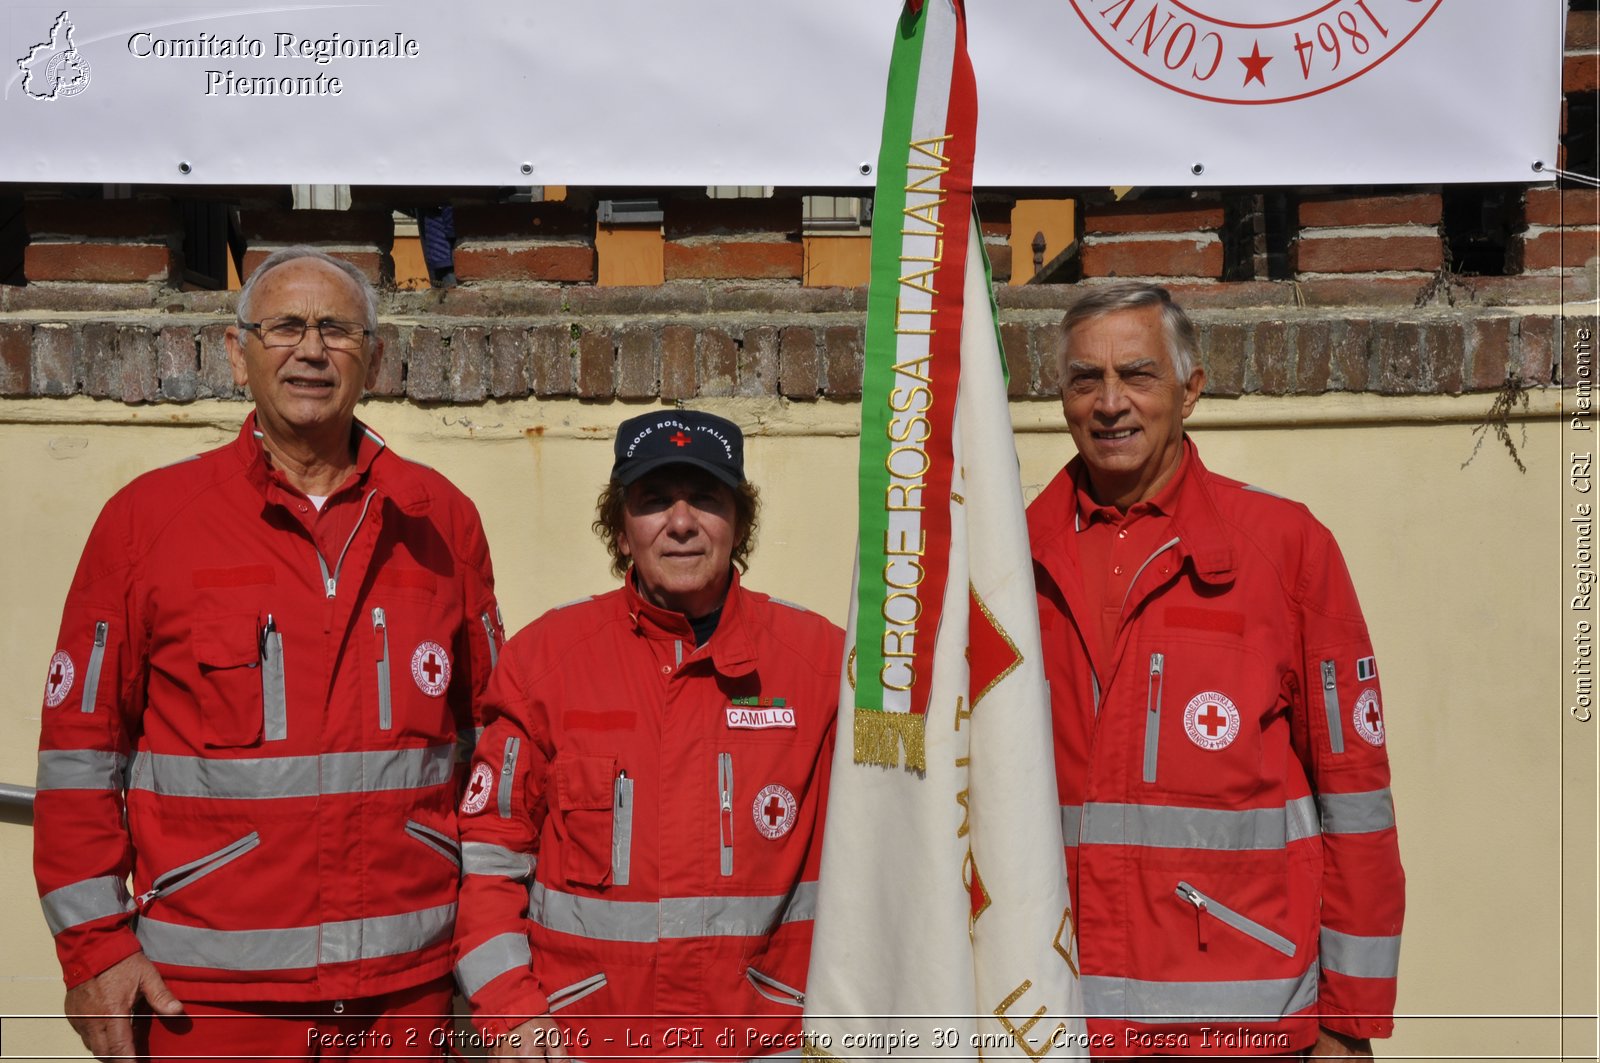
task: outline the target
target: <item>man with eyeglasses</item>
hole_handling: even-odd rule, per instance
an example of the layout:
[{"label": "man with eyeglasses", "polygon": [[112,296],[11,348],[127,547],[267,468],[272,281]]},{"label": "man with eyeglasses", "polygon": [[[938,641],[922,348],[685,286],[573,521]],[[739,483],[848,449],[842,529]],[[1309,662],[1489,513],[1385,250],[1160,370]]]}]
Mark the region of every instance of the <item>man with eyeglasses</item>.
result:
[{"label": "man with eyeglasses", "polygon": [[451,941],[461,860],[454,811],[460,790],[456,746],[471,750],[480,700],[503,637],[485,539],[475,507],[438,473],[399,458],[353,415],[385,352],[374,334],[377,296],[358,269],[306,246],[269,255],[246,282],[225,340],[236,383],[247,385],[255,406],[233,443],[136,479],[107,503],[88,541],[67,599],[57,650],[46,674],[36,810],[35,876],[65,975],[67,1016],[96,1057],[211,1058],[240,1054],[316,1058],[435,1053],[449,1040]]}]

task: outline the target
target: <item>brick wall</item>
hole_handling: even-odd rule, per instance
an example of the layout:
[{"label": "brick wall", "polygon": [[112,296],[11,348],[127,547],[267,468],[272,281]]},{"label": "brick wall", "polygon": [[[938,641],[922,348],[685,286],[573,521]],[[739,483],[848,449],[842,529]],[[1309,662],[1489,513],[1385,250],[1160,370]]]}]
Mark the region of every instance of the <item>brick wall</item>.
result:
[{"label": "brick wall", "polygon": [[[1600,278],[1600,198],[1592,187],[1549,184],[1501,188],[1478,204],[1473,190],[1430,187],[1154,190],[1119,199],[1103,189],[981,190],[978,199],[983,238],[999,283],[1010,278],[1011,209],[1029,194],[1078,197],[1076,254],[1063,257],[1044,282],[998,290],[1014,396],[1047,396],[1054,390],[1054,324],[1083,287],[1125,276],[1159,280],[1197,314],[1214,394],[1455,393],[1497,389],[1510,372],[1533,387],[1560,384],[1562,328],[1590,320]],[[293,211],[280,188],[183,189],[183,195],[234,207],[245,273],[278,246],[308,241],[354,263],[381,287],[393,281],[394,209],[450,201],[456,208],[455,290],[385,294],[383,334],[390,351],[378,392],[417,401],[465,403],[530,395],[637,401],[735,395],[848,400],[859,395],[865,290],[804,286],[800,189],[779,189],[770,198],[707,199],[700,189],[570,189],[562,202],[498,203],[491,189],[355,188],[347,211]],[[88,395],[138,404],[236,396],[220,345],[233,295],[185,289],[183,212],[174,189],[148,186],[121,200],[90,199],[73,189],[11,186],[6,198],[22,204],[22,285],[0,285],[0,396]],[[654,196],[662,202],[662,285],[630,288],[598,287],[597,204],[610,195]],[[1596,11],[1570,12],[1563,65],[1563,164],[1594,165],[1594,133],[1572,116],[1593,116],[1600,77]],[[1460,248],[1473,249],[1476,275],[1461,270]]]}]

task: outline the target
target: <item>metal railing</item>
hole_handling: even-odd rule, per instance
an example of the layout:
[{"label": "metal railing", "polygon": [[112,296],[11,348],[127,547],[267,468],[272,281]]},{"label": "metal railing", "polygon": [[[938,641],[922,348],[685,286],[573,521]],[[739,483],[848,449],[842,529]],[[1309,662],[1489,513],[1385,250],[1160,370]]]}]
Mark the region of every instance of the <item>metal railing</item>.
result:
[{"label": "metal railing", "polygon": [[33,787],[7,783],[0,783],[0,808],[30,808],[34,805],[35,791]]}]

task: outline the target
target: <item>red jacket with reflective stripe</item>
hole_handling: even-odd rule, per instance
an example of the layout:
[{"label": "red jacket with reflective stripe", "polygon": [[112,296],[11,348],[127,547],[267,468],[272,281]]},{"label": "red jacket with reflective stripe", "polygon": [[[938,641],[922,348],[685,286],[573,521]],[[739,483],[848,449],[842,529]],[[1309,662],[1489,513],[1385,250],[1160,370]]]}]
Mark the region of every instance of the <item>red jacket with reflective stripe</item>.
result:
[{"label": "red jacket with reflective stripe", "polygon": [[[482,1029],[495,1034],[549,1009],[566,1032],[573,1055],[748,1053],[796,1049],[811,937],[811,922],[842,656],[842,631],[820,616],[740,587],[736,576],[714,635],[698,649],[685,618],[647,605],[630,586],[549,612],[508,642],[489,689],[486,718],[461,819],[466,871],[457,930],[457,977]],[[721,1030],[703,1015],[737,1015],[738,1044],[719,1048],[674,1028]],[[774,1040],[745,1040],[748,1027]]]},{"label": "red jacket with reflective stripe", "polygon": [[[1391,1033],[1404,887],[1393,817],[1378,671],[1354,589],[1332,535],[1302,506],[1212,474],[1186,440],[1187,467],[1173,511],[1174,540],[1151,555],[1128,592],[1110,657],[1105,656],[1096,618],[1087,616],[1078,564],[1075,459],[1031,505],[1028,513],[1053,709],[1057,768],[1085,996],[1091,1032],[1112,1038],[1094,1054],[1251,1054],[1299,1049],[1314,1041],[1317,1023],[1356,1037]],[[1225,1015],[1266,1015],[1264,1019],[1219,1021]]]},{"label": "red jacket with reflective stripe", "polygon": [[[35,875],[68,985],[76,985],[142,947],[181,999],[306,1001],[377,995],[447,974],[459,860],[454,810],[461,776],[454,754],[458,733],[471,742],[475,700],[486,685],[500,636],[487,545],[473,504],[436,472],[398,458],[362,426],[357,475],[327,505],[350,504],[360,516],[338,555],[322,558],[303,524],[311,503],[268,471],[251,415],[230,445],[137,478],[107,503],[89,538],[68,595],[58,645],[46,679],[36,809]],[[131,872],[135,905],[122,883]]]}]

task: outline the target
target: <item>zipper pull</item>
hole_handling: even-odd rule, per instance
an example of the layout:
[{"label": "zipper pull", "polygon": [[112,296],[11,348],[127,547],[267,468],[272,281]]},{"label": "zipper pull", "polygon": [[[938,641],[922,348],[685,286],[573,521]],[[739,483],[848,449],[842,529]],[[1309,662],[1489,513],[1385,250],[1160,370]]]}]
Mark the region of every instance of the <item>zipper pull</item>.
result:
[{"label": "zipper pull", "polygon": [[274,616],[269,613],[266,617],[260,636],[259,652],[263,658],[267,655],[270,637],[276,630]]},{"label": "zipper pull", "polygon": [[135,904],[137,909],[142,913],[151,901],[157,897],[161,892],[160,887],[155,887],[135,898]]},{"label": "zipper pull", "polygon": [[1201,950],[1206,950],[1208,946],[1205,915],[1208,909],[1205,897],[1186,883],[1179,882],[1176,891],[1181,898],[1194,906],[1196,915],[1197,944]]},{"label": "zipper pull", "polygon": [[[1152,685],[1162,677],[1164,669],[1164,654],[1155,652],[1150,655],[1149,680]],[[1153,713],[1159,713],[1159,699],[1148,699],[1149,703],[1149,711]]]},{"label": "zipper pull", "polygon": [[386,632],[386,614],[384,608],[380,606],[375,606],[372,611],[372,623],[377,645],[377,658],[381,663],[387,655]]},{"label": "zipper pull", "polygon": [[327,599],[333,599],[336,595],[336,578],[331,576],[325,579],[325,589]]},{"label": "zipper pull", "polygon": [[97,621],[95,628],[93,644],[96,649],[102,649],[106,646],[108,635],[109,622],[103,621]]},{"label": "zipper pull", "polygon": [[1335,662],[1330,660],[1326,660],[1321,663],[1322,678],[1324,690],[1329,691],[1336,689],[1336,677]]}]

